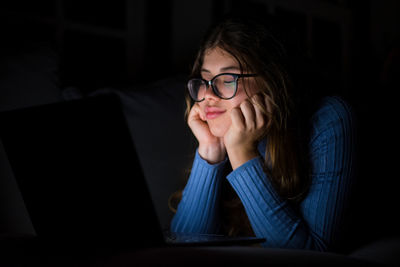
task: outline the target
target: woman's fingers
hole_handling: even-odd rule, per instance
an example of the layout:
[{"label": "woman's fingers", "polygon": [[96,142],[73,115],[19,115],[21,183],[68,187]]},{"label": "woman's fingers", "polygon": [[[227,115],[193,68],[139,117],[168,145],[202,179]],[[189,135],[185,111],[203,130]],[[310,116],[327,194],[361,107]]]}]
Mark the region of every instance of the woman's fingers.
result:
[{"label": "woman's fingers", "polygon": [[240,108],[240,109],[243,115],[245,123],[245,126],[246,128],[251,130],[256,129],[256,118],[255,109],[254,105],[247,100],[245,100],[241,103]]},{"label": "woman's fingers", "polygon": [[231,110],[231,116],[232,126],[236,129],[241,132],[253,132],[257,135],[263,135],[271,123],[270,116],[272,112],[270,98],[261,94],[257,94],[248,99],[245,100],[237,107]]},{"label": "woman's fingers", "polygon": [[266,116],[265,112],[269,112],[266,102],[267,100],[262,95],[256,94],[249,100],[245,100],[241,103],[239,107],[232,109],[231,115],[232,123],[238,128],[243,130],[245,129],[252,130],[259,129],[264,127],[268,121],[267,114]]},{"label": "woman's fingers", "polygon": [[237,129],[241,130],[245,130],[246,129],[246,125],[245,118],[242,111],[240,107],[237,107],[232,109],[230,114],[231,116],[231,121],[233,126]]},{"label": "woman's fingers", "polygon": [[193,105],[191,109],[188,117],[188,121],[194,120],[198,120],[199,119],[203,121],[205,121],[205,117],[198,104],[197,103]]},{"label": "woman's fingers", "polygon": [[258,94],[257,94],[252,97],[252,100],[254,104],[255,115],[257,128],[263,128],[265,125],[267,119],[265,113],[266,110],[265,103],[262,96]]}]

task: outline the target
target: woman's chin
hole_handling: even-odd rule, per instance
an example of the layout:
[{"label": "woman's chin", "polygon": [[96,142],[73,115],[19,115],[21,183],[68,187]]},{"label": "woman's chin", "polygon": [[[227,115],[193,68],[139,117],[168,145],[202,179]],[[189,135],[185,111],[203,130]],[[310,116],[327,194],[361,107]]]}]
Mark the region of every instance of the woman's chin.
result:
[{"label": "woman's chin", "polygon": [[218,118],[210,120],[207,121],[210,131],[215,137],[219,137],[220,138],[224,137],[225,134],[229,128],[231,124],[231,121],[229,116],[219,116]]},{"label": "woman's chin", "polygon": [[213,136],[220,138],[224,137],[225,133],[226,133],[227,129],[226,127],[210,127],[210,130]]}]

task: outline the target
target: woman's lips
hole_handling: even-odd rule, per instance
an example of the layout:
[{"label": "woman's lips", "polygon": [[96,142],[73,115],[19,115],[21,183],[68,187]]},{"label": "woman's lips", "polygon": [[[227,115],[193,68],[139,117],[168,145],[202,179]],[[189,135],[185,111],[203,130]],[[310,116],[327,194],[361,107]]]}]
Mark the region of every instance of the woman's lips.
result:
[{"label": "woman's lips", "polygon": [[205,109],[206,119],[211,120],[209,119],[214,119],[218,117],[224,113],[226,112],[226,110],[215,107],[206,107]]}]

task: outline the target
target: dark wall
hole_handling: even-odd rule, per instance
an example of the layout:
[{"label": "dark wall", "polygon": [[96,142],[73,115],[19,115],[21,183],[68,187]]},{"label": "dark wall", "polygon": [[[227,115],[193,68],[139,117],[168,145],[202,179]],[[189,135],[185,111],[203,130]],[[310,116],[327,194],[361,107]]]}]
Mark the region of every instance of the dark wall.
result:
[{"label": "dark wall", "polygon": [[107,1],[99,2],[94,0],[80,1],[59,1],[41,0],[40,4],[25,0],[3,1],[0,5],[0,28],[2,35],[2,48],[0,55],[15,57],[19,51],[26,52],[41,47],[44,43],[55,51],[59,68],[59,82],[61,87],[76,86],[85,91],[89,91],[104,87],[120,87],[133,86],[158,80],[177,75],[187,76],[194,58],[200,40],[208,27],[226,13],[233,12],[245,14],[256,14],[270,18],[274,23],[274,27],[287,48],[293,51],[293,55],[301,55],[308,63],[294,58],[302,70],[311,66],[321,76],[324,90],[332,89],[354,101],[363,110],[370,109],[370,97],[376,93],[375,88],[392,82],[398,60],[393,63],[393,53],[398,45],[399,33],[398,22],[399,3],[394,0],[380,1],[376,0],[362,1],[351,0],[343,1],[308,1],[300,5],[296,0],[276,1],[260,0],[246,1],[226,0],[186,1],[182,0],[150,1]]},{"label": "dark wall", "polygon": [[94,0],[80,1],[40,1],[40,4],[24,0],[3,1],[1,5],[1,28],[4,38],[11,47],[27,45],[29,40],[50,42],[59,55],[62,78],[64,85],[80,85],[88,90],[105,86],[126,86],[161,79],[172,75],[188,73],[201,37],[209,26],[223,15],[229,12],[264,15],[273,18],[280,33],[296,46],[297,52],[306,54],[330,85],[341,88],[346,91],[355,84],[356,79],[366,80],[365,73],[371,70],[374,79],[378,79],[390,49],[398,32],[396,13],[399,9],[396,1],[354,1],[309,1],[301,5],[294,1],[279,1],[278,5],[271,1],[210,1],[187,1],[179,0],[155,1],[104,1],[100,3]]}]

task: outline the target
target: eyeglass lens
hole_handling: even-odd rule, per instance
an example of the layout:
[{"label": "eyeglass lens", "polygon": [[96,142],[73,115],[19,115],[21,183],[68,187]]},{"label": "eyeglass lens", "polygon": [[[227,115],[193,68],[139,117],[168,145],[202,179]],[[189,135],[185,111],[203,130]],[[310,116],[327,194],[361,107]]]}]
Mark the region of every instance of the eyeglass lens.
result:
[{"label": "eyeglass lens", "polygon": [[[228,74],[224,74],[214,78],[211,83],[215,94],[219,97],[224,99],[228,99],[233,97],[236,93],[237,77],[233,75]],[[208,87],[207,83],[203,80],[199,79],[190,80],[188,85],[190,94],[192,98],[196,101],[200,101],[204,99],[206,94],[207,87]]]}]

